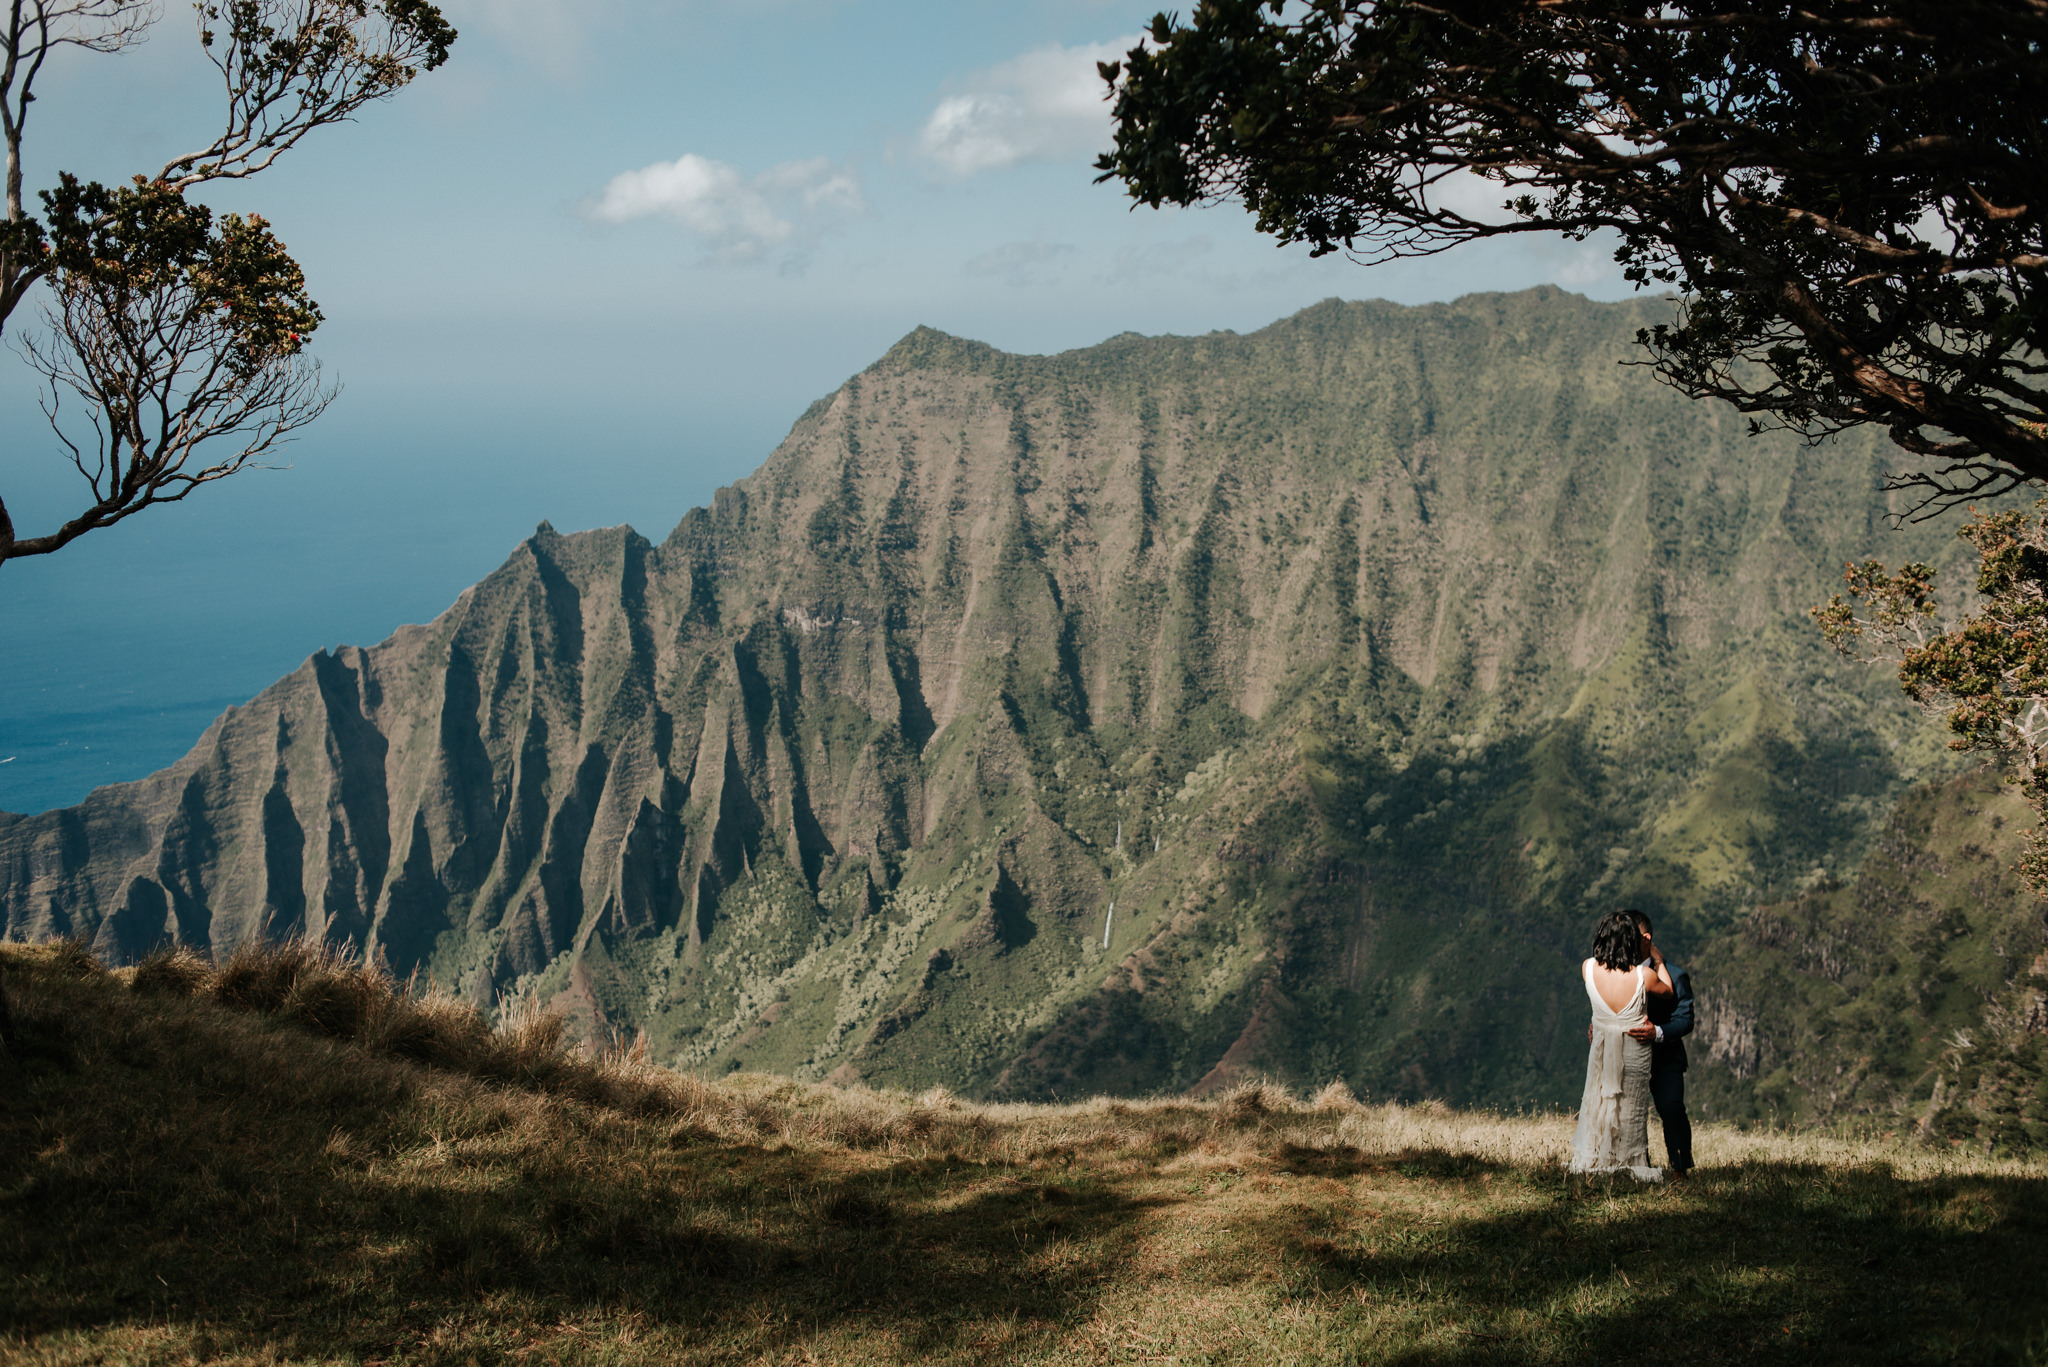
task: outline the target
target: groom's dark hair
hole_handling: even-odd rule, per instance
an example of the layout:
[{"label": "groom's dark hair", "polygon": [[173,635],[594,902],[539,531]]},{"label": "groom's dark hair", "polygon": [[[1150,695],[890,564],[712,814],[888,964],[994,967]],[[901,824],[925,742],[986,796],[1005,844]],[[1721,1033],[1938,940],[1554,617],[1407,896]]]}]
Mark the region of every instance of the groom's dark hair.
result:
[{"label": "groom's dark hair", "polygon": [[1634,918],[1641,930],[1647,933],[1653,933],[1654,929],[1650,918],[1640,910],[1632,908],[1624,908],[1621,913]]}]

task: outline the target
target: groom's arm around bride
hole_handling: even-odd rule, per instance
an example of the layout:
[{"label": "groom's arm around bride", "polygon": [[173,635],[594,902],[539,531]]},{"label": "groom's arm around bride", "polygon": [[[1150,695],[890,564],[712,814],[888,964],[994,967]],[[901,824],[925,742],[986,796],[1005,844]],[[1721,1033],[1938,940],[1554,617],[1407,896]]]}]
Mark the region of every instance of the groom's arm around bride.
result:
[{"label": "groom's arm around bride", "polygon": [[[1652,1041],[1651,1098],[1661,1120],[1670,1170],[1681,1176],[1694,1166],[1691,1150],[1691,1128],[1684,1099],[1684,1077],[1688,1063],[1683,1038],[1693,1030],[1695,1015],[1693,991],[1689,972],[1665,959],[1665,965],[1676,989],[1673,996],[1649,999],[1647,1021],[1630,1034]],[[1654,948],[1651,922],[1640,912],[1636,912],[1647,954]]]}]

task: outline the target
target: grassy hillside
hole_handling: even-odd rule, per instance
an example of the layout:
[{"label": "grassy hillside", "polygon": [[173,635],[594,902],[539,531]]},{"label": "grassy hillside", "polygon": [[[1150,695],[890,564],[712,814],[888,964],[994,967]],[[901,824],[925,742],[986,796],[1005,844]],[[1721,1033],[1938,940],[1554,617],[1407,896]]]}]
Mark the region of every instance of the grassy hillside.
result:
[{"label": "grassy hillside", "polygon": [[1457,1363],[1716,1362],[2040,1363],[2048,1353],[2048,1297],[2037,1272],[2048,1223],[2048,1168],[1967,1155],[1945,1144],[1870,1146],[1706,1126],[1697,1177],[1666,1189],[1568,1179],[1558,1168],[1569,1122],[1361,1102],[1335,1087],[1306,1102],[1271,1086],[1239,1085],[1216,1100],[975,1107],[937,1090],[914,1096],[737,1075],[712,1084],[650,1067],[621,1050],[593,1060],[561,1052],[559,1028],[533,1013],[494,1033],[456,1002],[395,997],[381,980],[300,950],[241,955],[217,970],[186,954],[109,974],[76,946],[0,949],[19,1029],[0,1091],[0,1355],[9,1362],[636,1363],[1160,1362]]}]

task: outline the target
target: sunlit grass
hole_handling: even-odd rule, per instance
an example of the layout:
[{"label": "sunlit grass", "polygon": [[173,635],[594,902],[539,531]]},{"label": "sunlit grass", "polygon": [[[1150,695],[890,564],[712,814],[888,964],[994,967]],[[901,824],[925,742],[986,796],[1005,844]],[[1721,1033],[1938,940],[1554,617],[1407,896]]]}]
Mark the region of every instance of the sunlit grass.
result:
[{"label": "sunlit grass", "polygon": [[1308,1099],[1256,1084],[1208,1101],[1101,1099],[1067,1106],[973,1105],[938,1089],[913,1096],[740,1074],[713,1084],[648,1066],[628,1044],[591,1059],[567,1048],[550,1018],[527,1010],[496,1031],[452,999],[408,995],[374,973],[300,946],[210,965],[186,955],[109,975],[73,946],[4,952],[21,1038],[6,1073],[0,1192],[0,1357],[23,1362],[1518,1362],[1661,1361],[2032,1362],[2048,1344],[2039,1250],[2048,1246],[2048,1169],[1946,1149],[1703,1126],[1697,1176],[1662,1188],[1565,1176],[1571,1120],[1360,1103],[1338,1087]]}]

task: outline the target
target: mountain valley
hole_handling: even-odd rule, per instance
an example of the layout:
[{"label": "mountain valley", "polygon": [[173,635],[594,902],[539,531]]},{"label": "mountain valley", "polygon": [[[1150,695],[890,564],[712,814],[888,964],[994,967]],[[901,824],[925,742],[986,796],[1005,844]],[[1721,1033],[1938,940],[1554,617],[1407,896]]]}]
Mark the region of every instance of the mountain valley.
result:
[{"label": "mountain valley", "polygon": [[1942,1124],[1991,1143],[2042,1143],[2043,917],[2009,872],[2025,808],[1955,758],[1885,670],[1835,657],[1806,618],[1851,559],[1959,561],[1952,521],[1892,526],[1881,475],[1896,453],[1872,436],[1812,448],[1670,391],[1624,360],[1668,303],[1597,304],[1546,288],[1418,308],[1330,301],[1247,336],[1122,337],[1060,356],[1014,356],[922,328],[802,416],[770,459],[654,544],[629,528],[534,535],[439,618],[374,646],[325,652],[217,722],[178,765],[53,813],[0,817],[0,926],[9,940],[81,936],[108,962],[132,962],[168,938],[219,955],[256,936],[344,942],[478,1002],[551,1001],[589,1038],[645,1033],[651,1058],[708,1075],[743,1069],[1011,1100],[1211,1090],[1251,1076],[1504,1108],[1570,1104],[1582,1079],[1584,999],[1573,969],[1598,911],[1634,903],[1695,969],[1703,1007],[1694,1088],[1709,1115]]}]

